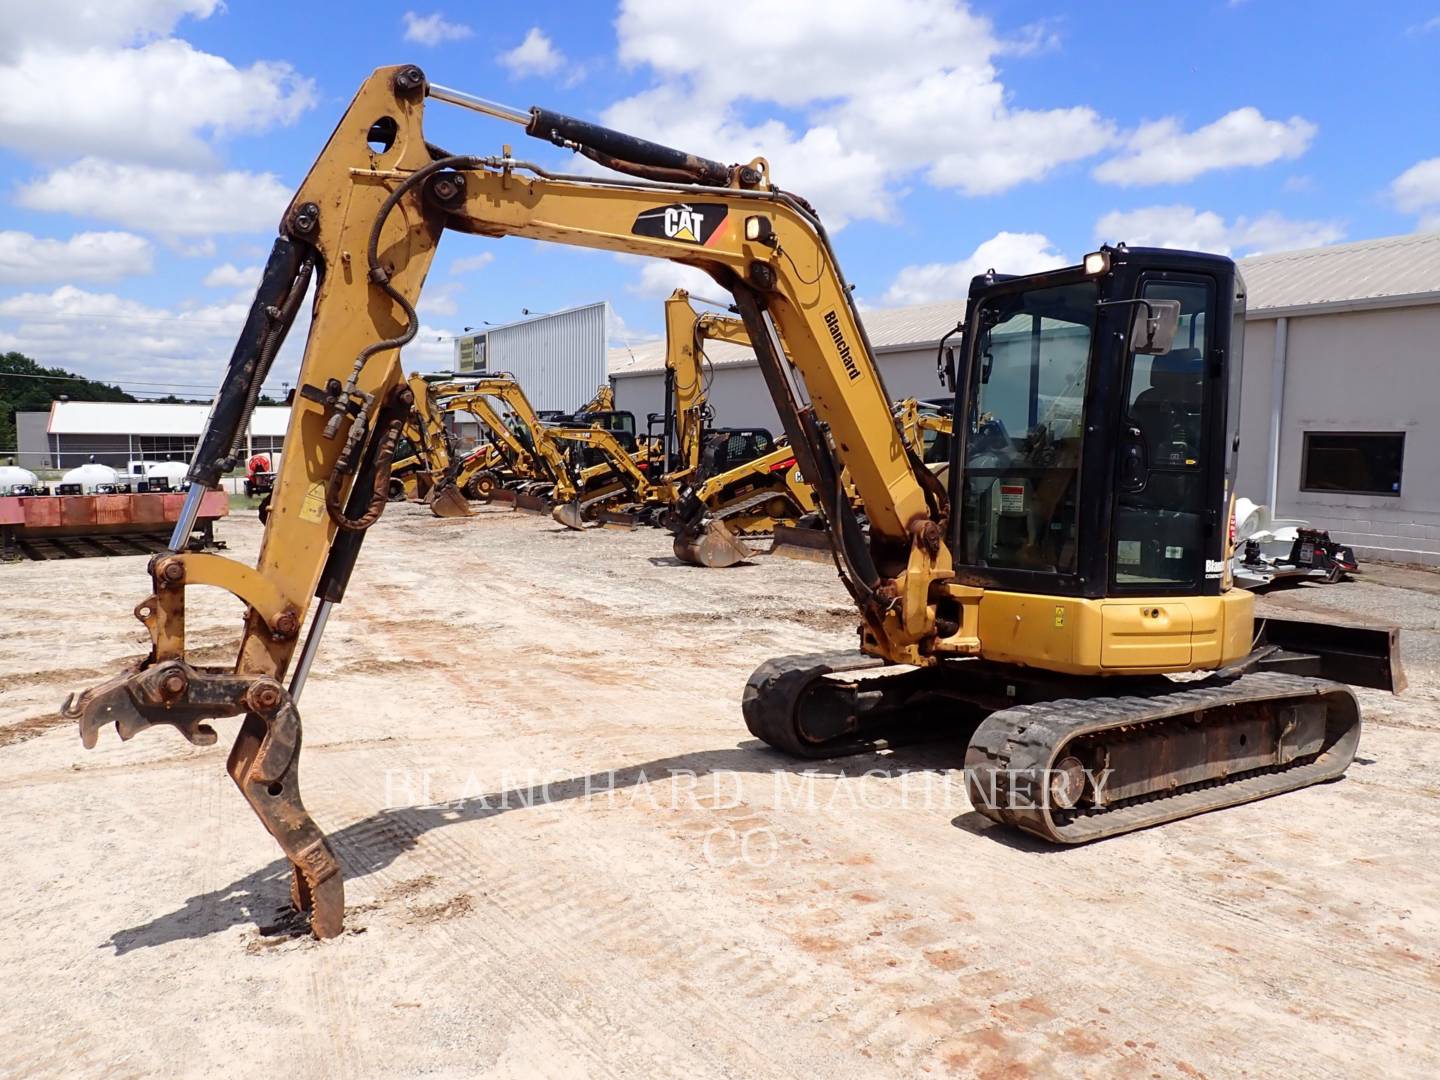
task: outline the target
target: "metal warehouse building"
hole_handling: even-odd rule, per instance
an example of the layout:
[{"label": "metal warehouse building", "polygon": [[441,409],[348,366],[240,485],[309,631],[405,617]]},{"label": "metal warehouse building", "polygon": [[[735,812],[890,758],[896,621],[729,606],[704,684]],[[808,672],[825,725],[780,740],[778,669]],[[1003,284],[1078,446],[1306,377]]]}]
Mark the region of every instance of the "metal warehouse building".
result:
[{"label": "metal warehouse building", "polygon": [[494,327],[455,340],[455,372],[464,374],[507,373],[514,374],[536,410],[569,410],[589,400],[607,378],[607,345],[612,317],[608,302],[603,301]]},{"label": "metal warehouse building", "polygon": [[[950,393],[937,378],[936,361],[939,340],[959,323],[964,313],[964,300],[862,312],[865,327],[879,360],[887,389],[894,398],[933,397]],[[714,410],[716,425],[738,427],[760,426],[779,434],[781,424],[754,354],[749,348],[722,342],[709,342],[704,345],[711,375],[708,400]],[[610,351],[610,374],[615,390],[617,408],[633,411],[642,427],[646,416],[664,408],[665,342],[659,341]]]},{"label": "metal warehouse building", "polygon": [[1241,448],[1237,493],[1271,506],[1277,516],[1307,519],[1355,547],[1363,557],[1440,565],[1440,429],[1434,414],[1440,403],[1440,233],[1427,233],[1255,257],[1240,262],[1249,292],[1241,414]]},{"label": "metal warehouse building", "polygon": [[[131,461],[190,461],[209,412],[209,405],[54,401],[49,412],[17,412],[18,464],[30,469],[69,468],[91,459],[126,472]],[[285,407],[261,407],[254,410],[247,442],[247,453],[276,451],[282,447],[290,410]]]},{"label": "metal warehouse building", "polygon": [[[1426,233],[1247,258],[1239,263],[1249,291],[1241,415],[1241,445],[1237,494],[1269,506],[1277,517],[1307,519],[1355,547],[1362,557],[1440,565],[1440,425],[1434,414],[1440,403],[1440,233]],[[934,374],[938,340],[964,316],[962,301],[862,313],[890,393],[897,398],[944,394]],[[752,351],[740,346],[712,342],[705,347],[712,369],[711,397],[717,425],[780,427]],[[619,408],[632,410],[639,420],[663,407],[664,342],[610,352],[610,371]]]}]

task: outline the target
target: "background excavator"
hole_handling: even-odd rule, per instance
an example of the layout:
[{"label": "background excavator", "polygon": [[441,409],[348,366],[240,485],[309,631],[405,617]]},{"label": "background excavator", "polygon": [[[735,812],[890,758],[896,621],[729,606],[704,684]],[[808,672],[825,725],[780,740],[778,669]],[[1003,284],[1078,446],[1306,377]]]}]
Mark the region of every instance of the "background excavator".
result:
[{"label": "background excavator", "polygon": [[[294,868],[292,902],[320,938],[343,929],[341,866],[299,794],[300,698],[327,620],[343,597],[364,534],[384,510],[396,440],[412,402],[398,356],[419,330],[414,308],[442,232],[524,237],[678,261],[702,269],[733,295],[799,464],[830,527],[835,565],[859,612],[859,653],[771,660],[750,677],[741,706],[749,730],[770,745],[807,758],[866,750],[882,739],[971,730],[966,787],[980,815],[1058,844],[1087,841],[1332,779],[1345,772],[1359,739],[1359,704],[1349,684],[1400,690],[1394,631],[1254,619],[1252,596],[1226,581],[1228,479],[1233,475],[1245,288],[1229,258],[1184,252],[1103,247],[1076,266],[1020,277],[985,275],[971,284],[962,346],[944,372],[957,397],[948,491],[905,444],[852,295],[815,210],[774,184],[764,159],[728,166],[539,108],[521,111],[429,83],[416,66],[381,68],[365,81],[291,203],[188,475],[193,483],[171,552],[150,562],[150,594],[135,609],[153,644],[145,660],[64,704],[89,747],[112,722],[123,739],[162,724],[203,745],[216,741],[210,718],[244,715],[227,769]],[[256,566],[184,549],[201,496],[230,465],[252,401],[317,269],[315,304],[279,476]],[[450,155],[425,139],[421,116],[432,98],[500,118],[630,176],[563,175],[512,156]],[[247,606],[237,659],[217,669],[186,658],[185,592],[197,584],[227,589]],[[863,500],[870,530],[864,535],[840,481],[843,467]],[[301,645],[309,599],[319,601]]]},{"label": "background excavator", "polygon": [[711,412],[706,400],[705,342],[712,340],[749,345],[749,334],[742,320],[713,312],[697,313],[686,290],[676,289],[665,302],[666,349],[665,364],[666,403],[661,418],[660,446],[644,445],[638,453],[600,426],[562,425],[554,434],[562,441],[591,449],[599,455],[578,458],[587,465],[607,463],[624,485],[617,491],[591,493],[578,483],[585,496],[572,502],[557,501],[553,514],[555,520],[577,530],[593,517],[626,524],[657,524],[667,517],[686,492],[713,472],[770,452],[774,439],[763,429],[712,428],[708,423]]},{"label": "background excavator", "polygon": [[441,517],[467,517],[470,511],[456,480],[459,461],[450,435],[443,422],[444,407],[437,400],[440,389],[418,375],[411,375],[406,381],[415,402],[401,429],[401,441],[397,446],[390,473],[389,498],[393,501],[409,500],[427,503],[435,515]]}]

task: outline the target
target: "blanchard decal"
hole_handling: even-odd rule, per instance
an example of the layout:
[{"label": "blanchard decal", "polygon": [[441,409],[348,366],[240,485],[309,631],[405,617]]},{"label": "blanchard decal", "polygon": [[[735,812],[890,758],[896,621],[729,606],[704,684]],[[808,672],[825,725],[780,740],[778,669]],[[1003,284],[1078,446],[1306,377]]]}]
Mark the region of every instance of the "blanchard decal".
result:
[{"label": "blanchard decal", "polygon": [[861,374],[855,361],[850,347],[844,338],[836,312],[832,309],[824,315],[824,321],[836,346],[845,369],[851,381],[858,380]]},{"label": "blanchard decal", "polygon": [[654,208],[638,214],[632,229],[632,234],[705,245],[710,241],[726,218],[729,209],[724,204],[683,203]]}]

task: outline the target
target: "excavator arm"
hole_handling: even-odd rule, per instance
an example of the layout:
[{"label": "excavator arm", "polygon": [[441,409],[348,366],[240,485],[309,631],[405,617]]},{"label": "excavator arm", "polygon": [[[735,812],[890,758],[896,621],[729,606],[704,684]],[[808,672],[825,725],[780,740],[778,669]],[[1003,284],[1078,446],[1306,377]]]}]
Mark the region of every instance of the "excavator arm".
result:
[{"label": "excavator arm", "polygon": [[[364,535],[385,507],[396,442],[415,399],[400,370],[400,352],[419,331],[415,308],[441,236],[447,229],[494,238],[513,236],[676,261],[703,270],[733,294],[793,447],[832,527],[842,575],[861,608],[867,649],[894,661],[924,662],[936,641],[934,586],[951,577],[950,555],[943,542],[944,495],[906,451],[851,295],[819,220],[804,201],[771,185],[764,159],[729,167],[540,109],[522,112],[429,84],[418,67],[379,68],[363,84],[290,204],[189,472],[192,487],[169,552],[150,562],[150,595],[135,608],[153,643],[139,666],[66,701],[88,747],[111,722],[123,738],[164,723],[198,744],[214,742],[211,718],[244,715],[227,770],[293,865],[292,901],[319,937],[340,933],[344,898],[339,863],[300,797],[298,765],[302,734],[297,704],[332,607],[342,600]],[[232,465],[260,387],[315,274],[314,307],[278,479],[256,565],[184,549],[201,496]],[[488,157],[447,154],[426,141],[421,119],[431,96],[521,124],[531,133],[642,179],[558,175],[505,154]],[[185,597],[197,585],[224,588],[247,606],[235,663],[216,670],[193,663],[186,656]],[[843,462],[865,502],[872,532],[868,545],[839,486]],[[312,597],[319,600],[302,648],[301,633]]]},{"label": "excavator arm", "polygon": [[575,411],[579,413],[600,412],[608,412],[614,410],[615,400],[613,387],[607,383],[599,386],[591,399]]},{"label": "excavator arm", "polygon": [[705,340],[717,340],[750,346],[749,333],[741,319],[709,312],[697,314],[686,290],[678,289],[664,302],[667,348],[666,361],[667,375],[672,391],[678,462],[666,475],[670,480],[677,483],[695,474],[700,465],[705,419],[706,378],[703,368]]},{"label": "excavator arm", "polygon": [[436,400],[440,389],[416,373],[405,380],[413,400],[411,411],[402,425],[401,434],[413,451],[408,458],[393,460],[391,468],[393,497],[398,476],[407,475],[412,481],[403,483],[406,495],[426,502],[435,515],[441,517],[468,517],[469,509],[455,482],[459,464],[455,457],[450,436],[444,425],[443,410]]}]

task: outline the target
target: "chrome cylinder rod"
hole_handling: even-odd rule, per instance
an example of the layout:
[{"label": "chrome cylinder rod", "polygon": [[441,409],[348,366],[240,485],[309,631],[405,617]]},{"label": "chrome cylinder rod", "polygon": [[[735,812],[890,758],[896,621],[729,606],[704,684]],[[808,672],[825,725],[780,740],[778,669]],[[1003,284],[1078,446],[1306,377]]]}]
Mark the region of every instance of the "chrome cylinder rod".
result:
[{"label": "chrome cylinder rod", "polygon": [[429,83],[427,93],[430,97],[524,126],[528,125],[532,115],[528,109],[523,110],[492,101],[461,91]]},{"label": "chrome cylinder rod", "polygon": [[297,702],[308,676],[309,671],[316,655],[321,638],[331,610],[334,605],[333,601],[323,599],[318,605],[289,687],[289,692],[292,702]]},{"label": "chrome cylinder rod", "polygon": [[170,550],[177,553],[183,552],[188,548],[189,538],[199,514],[202,500],[207,489],[203,484],[192,482],[173,530],[169,545]]}]

